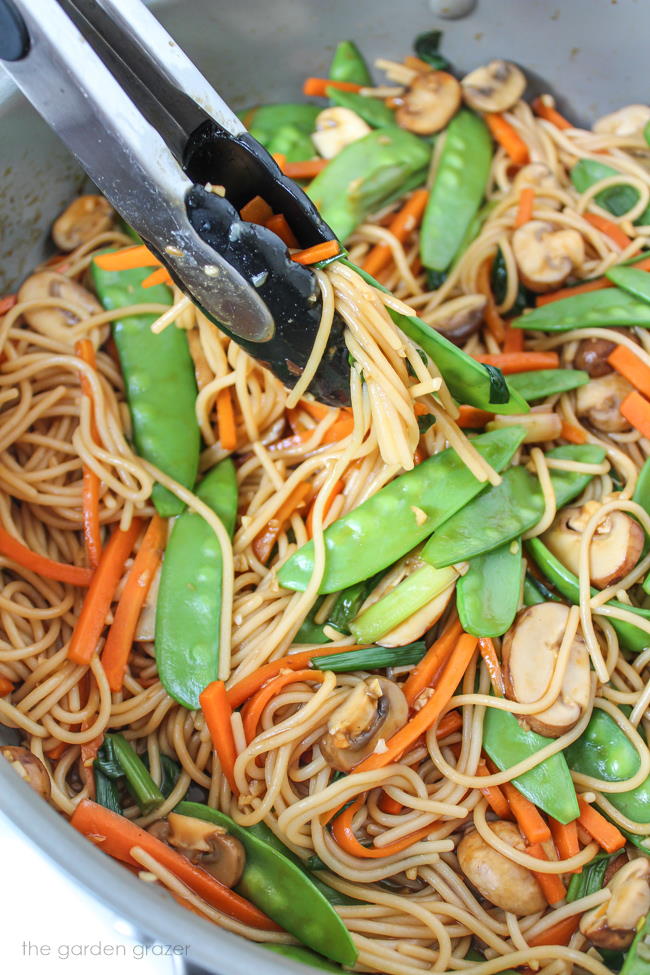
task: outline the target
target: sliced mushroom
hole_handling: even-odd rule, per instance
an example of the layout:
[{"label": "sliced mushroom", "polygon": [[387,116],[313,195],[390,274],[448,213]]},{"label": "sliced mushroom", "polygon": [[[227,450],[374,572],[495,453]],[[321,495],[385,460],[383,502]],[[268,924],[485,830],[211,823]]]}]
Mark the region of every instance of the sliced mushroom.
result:
[{"label": "sliced mushroom", "polygon": [[606,433],[624,432],[630,430],[630,425],[620,412],[620,405],[625,398],[633,389],[632,385],[622,376],[615,372],[614,373],[595,379],[583,386],[578,388],[576,392],[576,416],[583,418],[596,429]]},{"label": "sliced mushroom", "polygon": [[597,120],[593,126],[593,131],[599,134],[607,134],[619,136],[641,136],[645,126],[650,120],[650,106],[638,104],[633,104],[622,108]]},{"label": "sliced mushroom", "polygon": [[[540,887],[531,871],[507,858],[487,843],[475,829],[466,833],[456,849],[461,870],[482,896],[497,907],[519,916],[523,916],[545,910],[547,903]],[[512,823],[505,821],[496,821],[489,824],[500,839],[519,851],[525,851],[525,844],[517,827]]]},{"label": "sliced mushroom", "polygon": [[423,607],[377,641],[381,646],[392,647],[404,646],[421,638],[440,618],[444,612],[455,590],[456,580]]},{"label": "sliced mushroom", "polygon": [[334,157],[346,146],[368,134],[371,130],[368,124],[356,113],[350,109],[342,107],[331,107],[320,112],[316,119],[316,130],[311,137],[316,149],[323,158],[329,159]]},{"label": "sliced mushroom", "polygon": [[[627,513],[615,510],[606,515],[595,530],[590,547],[590,577],[594,587],[603,588],[622,579],[637,563],[642,553],[644,542],[644,532],[640,525]],[[574,506],[562,509],[556,517],[552,525],[542,537],[546,545],[559,560],[575,574],[579,574],[579,557],[582,533],[588,521],[598,509],[599,502],[591,501],[581,506]]]},{"label": "sliced mushroom", "polygon": [[483,295],[466,295],[447,302],[428,319],[429,323],[439,332],[455,345],[462,346],[470,336],[480,331],[487,301]]},{"label": "sliced mushroom", "polygon": [[592,379],[602,377],[613,373],[613,368],[607,360],[609,355],[615,350],[616,344],[608,340],[599,338],[589,338],[580,341],[574,358],[574,368],[586,371]]},{"label": "sliced mushroom", "polygon": [[580,931],[597,947],[618,951],[628,948],[633,940],[640,920],[646,916],[650,910],[650,861],[644,857],[640,857],[627,863],[619,869],[608,884],[612,895],[610,899],[582,916],[580,923]]},{"label": "sliced mushroom", "polygon": [[396,121],[399,126],[416,134],[427,135],[435,133],[443,129],[459,109],[461,102],[461,86],[451,74],[441,71],[427,71],[417,75],[401,97],[396,112]]},{"label": "sliced mushroom", "polygon": [[384,677],[371,677],[358,683],[341,706],[330,715],[327,733],[320,739],[320,748],[323,755],[332,767],[347,773],[373,752],[381,740],[387,740],[407,723],[408,715],[408,705],[403,693],[396,683]]},{"label": "sliced mushroom", "polygon": [[230,888],[237,884],[242,875],[246,860],[244,848],[240,841],[221,827],[194,817],[171,813],[167,816],[167,823],[161,826],[156,825],[157,831],[148,829],[169,845],[177,849],[193,863],[199,865],[221,883]]},{"label": "sliced mushroom", "polygon": [[526,432],[523,443],[540,443],[555,440],[561,436],[562,422],[558,414],[545,409],[539,410],[533,408],[528,414],[522,414],[500,415],[486,425],[487,430],[501,429],[510,426],[521,426],[525,428]]},{"label": "sliced mushroom", "polygon": [[[518,193],[525,187],[532,187],[535,191],[535,201],[541,205],[556,209],[560,209],[561,203],[554,194],[560,187],[556,177],[552,170],[546,164],[539,162],[532,162],[521,168],[516,175],[513,182],[513,187]],[[545,191],[549,193],[548,197],[544,195]]]},{"label": "sliced mushroom", "polygon": [[502,112],[512,108],[522,96],[526,87],[526,79],[522,71],[512,63],[501,59],[497,59],[476,69],[464,77],[461,82],[462,91],[465,102],[472,108],[481,112]]},{"label": "sliced mushroom", "polygon": [[49,775],[43,763],[39,758],[26,748],[18,746],[1,746],[0,754],[6,759],[17,774],[40,795],[45,799],[49,799],[51,794],[51,785]]},{"label": "sliced mushroom", "polygon": [[526,287],[537,293],[541,293],[558,288],[584,260],[584,245],[582,235],[577,231],[569,228],[555,229],[552,224],[541,220],[530,220],[514,232],[512,240],[513,251],[517,264],[520,278]]},{"label": "sliced mushroom", "polygon": [[102,307],[94,296],[80,285],[61,274],[51,271],[41,271],[27,278],[18,291],[17,298],[18,303],[55,298],[61,299],[79,308],[81,316],[71,311],[55,307],[27,309],[23,314],[26,321],[36,331],[46,334],[77,324],[83,316],[91,316],[102,312]]},{"label": "sliced mushroom", "polygon": [[52,237],[57,247],[64,251],[71,251],[90,240],[95,236],[110,229],[114,216],[114,211],[111,205],[104,197],[94,194],[88,194],[77,197],[63,212],[54,223],[52,229]]},{"label": "sliced mushroom", "polygon": [[[506,696],[511,700],[527,705],[541,699],[551,681],[569,614],[569,608],[562,603],[544,602],[527,608],[519,613],[513,625],[504,637],[502,645],[502,662]],[[569,652],[569,656],[558,696],[553,704],[540,712],[519,717],[520,723],[541,735],[558,737],[573,728],[588,707],[590,695],[590,675],[589,654],[581,634],[576,634]]]},{"label": "sliced mushroom", "polygon": [[145,642],[153,641],[155,637],[156,607],[161,574],[161,568],[160,566],[153,578],[139,616],[134,637],[135,640]]}]

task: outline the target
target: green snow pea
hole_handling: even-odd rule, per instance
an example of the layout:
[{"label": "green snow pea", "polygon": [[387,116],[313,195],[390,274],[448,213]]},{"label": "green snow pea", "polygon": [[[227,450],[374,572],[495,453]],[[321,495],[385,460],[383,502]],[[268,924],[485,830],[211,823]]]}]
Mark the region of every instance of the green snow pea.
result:
[{"label": "green snow pea", "polygon": [[650,273],[633,267],[621,267],[612,268],[605,275],[616,285],[634,297],[646,303],[650,303]]},{"label": "green snow pea", "polygon": [[[218,674],[222,567],[221,549],[215,533],[199,513],[185,511],[173,526],[163,561],[156,609],[155,648],[158,670],[162,684],[170,695],[187,709],[199,708],[199,694]],[[196,493],[222,520],[228,532],[232,535],[237,509],[237,489],[234,463],[228,458],[213,468],[200,483]]]},{"label": "green snow pea", "polygon": [[650,458],[647,458],[642,467],[638,477],[633,497],[634,501],[641,505],[648,514],[650,514]]},{"label": "green snow pea", "polygon": [[489,174],[492,157],[492,141],[486,125],[479,117],[463,108],[452,120],[446,129],[445,142],[423,219],[420,238],[420,255],[425,267],[440,271],[446,270],[452,262],[462,242],[466,229],[476,214],[483,198]]},{"label": "green snow pea", "polygon": [[322,109],[319,105],[311,103],[279,103],[255,107],[242,113],[241,118],[251,134],[264,145],[268,142],[279,129],[285,126],[292,126],[307,135],[314,131],[316,118]]},{"label": "green snow pea", "polygon": [[235,889],[262,910],[278,924],[308,947],[340,964],[351,966],[356,962],[357,952],[349,933],[339,916],[308,875],[286,856],[268,842],[255,834],[254,830],[241,827],[226,815],[205,805],[192,802],[182,802],[174,810],[182,815],[195,817],[222,827],[241,842],[246,852],[246,863],[242,877]]},{"label": "green snow pea", "polygon": [[431,145],[413,134],[394,125],[376,129],[345,147],[309,185],[308,194],[319,209],[321,215],[341,241],[345,240],[370,213],[423,183],[429,163]]},{"label": "green snow pea", "polygon": [[336,81],[353,82],[364,87],[373,86],[373,81],[365,60],[356,44],[350,40],[340,41],[337,46],[330,65],[327,77]]},{"label": "green snow pea", "polygon": [[299,644],[324,644],[332,641],[323,633],[323,624],[319,624],[315,623],[314,618],[323,600],[319,598],[301,625],[294,638],[294,643]]},{"label": "green snow pea", "polygon": [[[566,599],[577,605],[579,601],[579,583],[577,577],[553,555],[539,538],[533,538],[526,543],[527,551],[553,587]],[[624,648],[638,654],[650,644],[650,635],[632,624],[611,617],[610,621],[617,633]],[[607,605],[625,610],[646,620],[650,620],[650,610],[644,609],[619,602],[611,599]],[[599,591],[592,587],[591,592],[593,596]]]},{"label": "green snow pea", "polygon": [[464,630],[480,637],[502,636],[512,624],[519,605],[523,567],[521,542],[517,540],[499,547],[471,560],[469,570],[458,580],[456,592],[458,614]]},{"label": "green snow pea", "polygon": [[650,914],[648,914],[633,941],[625,956],[624,962],[619,975],[650,975]]},{"label": "green snow pea", "polygon": [[549,601],[556,601],[561,602],[560,597],[545,586],[542,582],[527,571],[525,576],[523,596],[525,605],[530,606]]},{"label": "green snow pea", "polygon": [[352,110],[363,119],[373,128],[378,128],[395,125],[394,112],[380,99],[361,95],[355,92],[351,92],[331,87],[327,87],[326,92],[327,96],[333,104]]},{"label": "green snow pea", "polygon": [[572,390],[586,384],[589,380],[588,373],[580,370],[566,369],[550,369],[518,373],[508,377],[508,384],[528,401],[532,401]]},{"label": "green snow pea", "polygon": [[[583,193],[597,182],[610,177],[620,177],[622,183],[609,187],[596,194],[595,199],[598,204],[616,216],[621,216],[630,210],[638,202],[639,196],[638,191],[632,186],[625,182],[625,174],[608,165],[595,160],[587,159],[582,159],[572,167],[570,175],[571,181],[579,193]],[[635,219],[634,223],[644,225],[650,221],[650,206],[640,216]]]},{"label": "green snow pea", "polygon": [[262,943],[262,947],[284,957],[287,957],[302,964],[330,972],[342,973],[345,971],[340,966],[328,961],[317,953],[303,947],[295,945]]},{"label": "green snow pea", "polygon": [[[613,718],[606,712],[596,707],[583,734],[564,751],[571,770],[609,782],[623,781],[630,778],[638,771],[640,763],[637,751]],[[621,793],[603,793],[616,809],[635,822],[650,824],[650,775],[637,788]]]},{"label": "green snow pea", "polygon": [[512,321],[513,327],[543,331],[564,331],[582,328],[608,326],[627,326],[650,327],[650,307],[646,301],[640,301],[632,295],[618,288],[607,288],[602,290],[582,293],[540,306]]},{"label": "green snow pea", "polygon": [[[407,316],[388,308],[391,318],[405,334],[420,346],[424,352],[434,360],[454,398],[459,402],[500,414],[520,414],[530,411],[525,399],[507,383],[500,370],[480,364],[430,326],[414,316]],[[371,276],[343,257],[342,263],[356,270],[366,281],[383,291],[388,291]]]},{"label": "green snow pea", "polygon": [[[538,479],[521,466],[511,468],[504,473],[501,484],[491,487],[454,515],[432,535],[422,552],[423,559],[438,567],[449,565],[477,556],[522,535],[538,522],[544,511],[543,493]],[[591,480],[592,475],[566,471],[554,470],[550,472],[558,509],[580,494]],[[547,457],[598,464],[604,457],[604,449],[596,445],[563,445],[548,452]]]},{"label": "green snow pea", "polygon": [[[575,790],[564,754],[560,752],[548,758],[524,774],[514,779],[513,783],[523,795],[549,815],[565,824],[577,818],[579,811]],[[503,771],[534,755],[553,741],[521,726],[514,715],[509,712],[490,707],[486,709],[483,732],[483,747],[496,766]]]},{"label": "green snow pea", "polygon": [[[112,333],[118,350],[132,424],[135,446],[138,453],[187,488],[192,488],[197,475],[200,445],[200,433],[195,413],[197,389],[186,332],[172,326],[156,336],[149,328],[157,316],[153,314],[129,315],[112,323]],[[150,272],[148,268],[114,272],[102,270],[93,262],[91,266],[94,285],[102,305],[109,310],[132,305],[153,302],[171,306],[171,290],[163,284],[144,290],[140,285]],[[153,487],[152,499],[160,515],[166,517],[178,515],[185,505],[159,483]]]},{"label": "green snow pea", "polygon": [[357,619],[350,623],[350,629],[358,644],[374,643],[447,589],[455,581],[456,573],[452,568],[438,569],[424,564],[361,614]]},{"label": "green snow pea", "polygon": [[[322,593],[337,592],[370,577],[395,562],[421,542],[448,518],[485,488],[471,473],[453,450],[449,448],[426,460],[411,471],[399,476],[355,509],[333,523],[325,530],[326,565],[320,589]],[[522,441],[525,431],[519,425],[477,436],[472,442],[486,460],[498,471],[505,467]],[[280,569],[277,580],[287,589],[304,590],[310,581],[314,563],[314,542],[308,542],[290,557]],[[425,513],[426,518],[422,523],[416,508]]]}]

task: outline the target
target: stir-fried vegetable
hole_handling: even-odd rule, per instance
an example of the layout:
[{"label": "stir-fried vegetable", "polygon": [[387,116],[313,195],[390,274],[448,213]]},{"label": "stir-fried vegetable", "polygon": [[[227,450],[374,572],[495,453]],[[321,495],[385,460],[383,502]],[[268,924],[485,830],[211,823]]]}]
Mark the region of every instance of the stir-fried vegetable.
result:
[{"label": "stir-fried vegetable", "polygon": [[457,585],[457,608],[463,628],[468,632],[480,637],[491,637],[500,636],[508,630],[514,619],[519,603],[523,570],[522,550],[520,541],[514,541],[471,559],[468,571],[459,578]]},{"label": "stir-fried vegetable", "polygon": [[581,370],[569,369],[542,369],[529,372],[520,372],[509,376],[508,383],[509,387],[515,390],[529,402],[566,392],[586,384],[589,380],[589,374]]},{"label": "stir-fried vegetable", "polygon": [[[581,159],[573,167],[570,174],[571,181],[579,193],[583,193],[602,180],[616,177],[620,177],[620,183],[606,188],[596,194],[595,200],[600,206],[619,217],[631,210],[638,203],[639,193],[635,188],[625,182],[625,175],[612,167],[593,159]],[[646,225],[650,220],[650,207],[633,221],[641,225]]]},{"label": "stir-fried vegetable", "polygon": [[365,60],[358,47],[352,40],[343,40],[337,45],[328,72],[328,77],[334,81],[353,82],[363,87],[371,86],[373,84],[371,75]]},{"label": "stir-fried vegetable", "polygon": [[607,288],[603,290],[584,292],[542,305],[516,319],[512,323],[514,327],[530,330],[549,331],[563,331],[584,328],[617,326],[650,327],[650,305],[619,288]]}]

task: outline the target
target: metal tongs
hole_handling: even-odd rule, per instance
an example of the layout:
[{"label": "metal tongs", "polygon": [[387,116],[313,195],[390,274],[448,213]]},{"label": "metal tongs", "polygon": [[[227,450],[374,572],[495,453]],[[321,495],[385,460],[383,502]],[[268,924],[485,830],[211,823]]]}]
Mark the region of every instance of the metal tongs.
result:
[{"label": "metal tongs", "polygon": [[[178,286],[198,304],[210,319],[290,387],[295,384],[308,360],[321,317],[321,297],[317,279],[310,269],[291,260],[283,242],[271,230],[240,220],[239,209],[254,196],[261,195],[276,212],[283,213],[303,248],[335,238],[305,193],[282,173],[273,159],[246,131],[241,122],[140,0],[0,0],[0,59],[20,89],[75,156],[103,194],[163,263]],[[327,349],[309,391],[317,398],[335,405],[349,402],[349,367],[342,322],[336,315]],[[225,197],[206,189],[206,184],[224,186]]]}]

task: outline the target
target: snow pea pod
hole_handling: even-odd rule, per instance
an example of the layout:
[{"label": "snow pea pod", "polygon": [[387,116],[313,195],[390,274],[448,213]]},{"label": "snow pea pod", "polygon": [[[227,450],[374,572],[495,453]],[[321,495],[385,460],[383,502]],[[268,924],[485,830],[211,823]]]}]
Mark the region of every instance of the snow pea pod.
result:
[{"label": "snow pea pod", "polygon": [[351,92],[331,87],[327,87],[326,92],[327,96],[334,105],[350,109],[362,118],[373,128],[379,128],[395,124],[394,112],[380,99],[361,95],[355,92]]},{"label": "snow pea pod", "polygon": [[308,187],[308,194],[338,238],[344,241],[369,214],[424,182],[432,145],[395,125],[374,130],[348,145],[334,157]]},{"label": "snow pea pod", "polygon": [[484,195],[492,159],[492,142],[488,129],[482,119],[467,110],[461,110],[452,120],[446,129],[445,142],[423,219],[420,238],[420,256],[425,267],[444,272],[453,261],[468,227],[478,210]]},{"label": "snow pea pod", "polygon": [[[621,177],[621,183],[602,190],[595,197],[596,202],[605,209],[616,216],[620,216],[629,211],[638,202],[639,196],[638,191],[632,186],[624,182],[625,175],[614,168],[596,160],[582,159],[577,162],[571,170],[570,177],[575,188],[582,193],[601,180],[612,177]],[[650,220],[650,206],[633,222],[645,226]]]},{"label": "snow pea pod", "polygon": [[[326,563],[320,593],[337,592],[370,577],[395,562],[421,542],[448,518],[485,488],[485,484],[478,481],[451,448],[447,448],[391,482],[352,511],[333,523],[325,531]],[[481,455],[497,470],[503,470],[526,434],[521,426],[513,426],[476,437],[472,442]],[[290,557],[277,574],[280,584],[288,589],[305,590],[314,568],[314,542],[308,542]]]},{"label": "snow pea pod", "polygon": [[[149,328],[157,316],[153,314],[141,314],[115,320],[112,325],[112,333],[118,350],[132,423],[135,446],[138,453],[187,488],[192,488],[197,475],[200,444],[200,434],[195,412],[197,389],[186,331],[172,327],[155,336]],[[132,305],[153,302],[171,306],[171,291],[166,285],[159,285],[145,290],[140,286],[149,273],[148,268],[123,271],[103,271],[93,262],[91,266],[94,286],[104,308],[111,310]],[[179,514],[184,508],[183,503],[159,483],[153,487],[152,499],[161,517],[169,517]]]},{"label": "snow pea pod", "polygon": [[323,108],[313,103],[279,103],[255,107],[242,113],[242,120],[253,136],[265,146],[279,128],[289,125],[308,135],[314,130],[316,117]]},{"label": "snow pea pod", "polygon": [[[218,674],[222,567],[221,548],[213,530],[198,513],[186,510],[174,524],[163,560],[156,610],[155,648],[158,670],[162,684],[170,695],[187,709],[199,708],[199,694]],[[199,485],[196,493],[200,499],[216,512],[232,536],[237,509],[237,487],[234,463],[228,458],[213,468]]]},{"label": "snow pea pod", "polygon": [[262,910],[278,924],[308,947],[342,965],[351,966],[356,962],[357,952],[349,932],[332,906],[318,889],[309,876],[287,857],[249,829],[240,826],[223,813],[202,804],[182,801],[174,810],[179,814],[198,818],[222,827],[241,842],[246,852],[246,862],[241,880],[235,890]]},{"label": "snow pea pod", "polygon": [[456,592],[459,617],[464,630],[479,637],[494,637],[503,635],[513,623],[519,604],[523,566],[521,542],[519,540],[501,546],[470,561],[469,570],[458,580]]},{"label": "snow pea pod", "polygon": [[[526,545],[527,551],[547,579],[563,597],[576,605],[579,604],[579,583],[577,577],[569,570],[553,555],[539,538],[529,539]],[[635,653],[641,653],[650,643],[650,635],[632,624],[611,617],[609,620],[616,631],[624,648]],[[607,605],[625,610],[646,620],[650,620],[650,611],[610,599]],[[599,591],[591,586],[591,594],[594,595]]]},{"label": "snow pea pod", "polygon": [[[609,782],[625,781],[638,771],[640,763],[638,754],[633,745],[611,716],[600,708],[595,708],[589,723],[581,736],[566,749],[565,753],[570,769]],[[616,809],[635,822],[650,824],[650,775],[637,788],[621,793],[605,793],[606,797]]]},{"label": "snow pea pod", "polygon": [[634,501],[641,505],[648,514],[650,514],[650,458],[647,458],[642,467],[638,477],[633,497]]},{"label": "snow pea pod", "polygon": [[[560,752],[548,758],[524,774],[513,779],[513,783],[523,795],[545,812],[560,822],[565,824],[577,818],[579,811],[575,790],[564,754]],[[553,741],[521,727],[515,716],[508,712],[491,707],[486,709],[483,731],[483,747],[496,766],[503,771],[534,755]]]},{"label": "snow pea pod", "polygon": [[582,293],[540,306],[511,321],[514,327],[530,330],[549,331],[564,331],[589,327],[626,326],[650,327],[650,307],[645,301],[641,301],[625,291],[615,287],[596,291]]},{"label": "snow pea pod", "polygon": [[646,303],[650,303],[650,273],[633,267],[616,267],[607,272],[606,275],[613,283],[634,297]]},{"label": "snow pea pod", "polygon": [[508,384],[528,401],[532,401],[572,390],[586,384],[589,380],[588,373],[580,370],[566,369],[550,369],[518,373],[508,377]]},{"label": "snow pea pod", "polygon": [[[504,378],[499,370],[481,365],[430,326],[415,316],[407,316],[388,308],[389,314],[398,327],[433,359],[451,393],[458,402],[499,414],[520,414],[530,411],[527,402]],[[388,291],[366,272],[344,258],[341,262],[357,271],[368,283],[383,291]]]},{"label": "snow pea pod", "polygon": [[[432,535],[421,554],[423,559],[438,567],[449,565],[477,556],[522,535],[538,522],[544,511],[543,493],[538,479],[520,465],[505,471],[500,485],[490,488],[454,515]],[[568,471],[553,470],[550,475],[559,509],[581,493],[594,476]],[[561,446],[548,452],[547,457],[590,463],[600,463],[605,455],[604,449],[595,444]]]},{"label": "snow pea pod", "polygon": [[364,58],[356,44],[350,40],[343,40],[337,45],[329,69],[328,78],[338,81],[351,82],[364,86],[372,86],[373,81]]},{"label": "snow pea pod", "polygon": [[624,962],[619,975],[650,975],[650,913],[645,918],[632,943],[625,956]]}]

